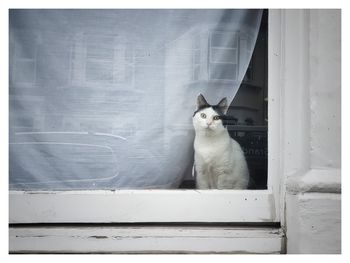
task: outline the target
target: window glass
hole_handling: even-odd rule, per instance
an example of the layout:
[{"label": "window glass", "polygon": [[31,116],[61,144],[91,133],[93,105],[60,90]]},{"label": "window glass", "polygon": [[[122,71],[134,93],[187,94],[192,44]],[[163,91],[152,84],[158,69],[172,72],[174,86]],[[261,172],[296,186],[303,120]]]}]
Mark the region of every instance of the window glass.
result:
[{"label": "window glass", "polygon": [[216,103],[225,96],[231,102],[229,132],[244,148],[256,188],[266,188],[266,131],[267,127],[266,50],[266,32],[260,31],[252,62],[251,58],[260,26],[262,10],[216,10],[10,10],[10,148],[10,189],[23,190],[123,189],[172,189],[194,187],[192,175],[194,131],[192,125],[192,116],[196,108],[196,97],[200,92],[212,103]]}]

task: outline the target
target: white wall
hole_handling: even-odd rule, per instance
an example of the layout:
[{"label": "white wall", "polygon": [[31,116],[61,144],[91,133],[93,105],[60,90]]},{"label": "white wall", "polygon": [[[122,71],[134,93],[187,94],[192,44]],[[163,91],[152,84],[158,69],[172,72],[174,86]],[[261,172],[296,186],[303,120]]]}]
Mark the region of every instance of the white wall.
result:
[{"label": "white wall", "polygon": [[310,136],[311,140],[310,151],[311,168],[340,168],[341,162],[340,154],[341,144],[340,130],[341,128],[340,118],[341,112],[340,104],[341,100],[341,31],[340,10],[318,10],[310,12],[310,34],[309,38],[310,76],[309,80],[310,84],[310,97],[311,119]]},{"label": "white wall", "polygon": [[341,94],[341,41],[341,10],[289,10],[284,12],[284,27],[285,37],[283,43],[285,52],[284,57],[285,73],[283,82],[285,106],[284,111],[284,152],[283,171],[286,178],[286,220],[285,225],[287,232],[287,253],[341,253],[341,189],[340,178],[341,156]]}]

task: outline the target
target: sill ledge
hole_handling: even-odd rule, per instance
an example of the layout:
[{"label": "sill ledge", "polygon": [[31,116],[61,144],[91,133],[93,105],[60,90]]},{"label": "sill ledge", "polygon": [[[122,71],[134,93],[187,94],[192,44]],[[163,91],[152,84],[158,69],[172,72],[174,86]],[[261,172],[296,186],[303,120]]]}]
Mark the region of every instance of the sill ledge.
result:
[{"label": "sill ledge", "polygon": [[327,193],[341,193],[341,169],[312,169],[301,175],[299,174],[290,176],[287,178],[286,187],[287,192],[291,194],[304,193],[310,192]]},{"label": "sill ledge", "polygon": [[98,226],[25,226],[16,225],[10,227],[10,237],[9,241],[10,253],[85,253],[146,254],[158,253],[165,254],[206,254],[210,253],[239,254],[278,254],[284,252],[284,234],[280,228],[274,227],[216,226],[114,226],[108,226],[104,225]]}]

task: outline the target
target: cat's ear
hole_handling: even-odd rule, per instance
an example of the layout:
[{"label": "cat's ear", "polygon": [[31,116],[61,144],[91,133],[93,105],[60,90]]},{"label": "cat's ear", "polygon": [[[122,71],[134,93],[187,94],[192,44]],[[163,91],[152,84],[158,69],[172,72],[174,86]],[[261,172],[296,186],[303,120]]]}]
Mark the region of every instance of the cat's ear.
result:
[{"label": "cat's ear", "polygon": [[199,94],[197,98],[197,109],[198,109],[209,106],[209,105],[202,94]]},{"label": "cat's ear", "polygon": [[225,96],[217,105],[224,114],[226,114],[227,110],[228,110],[228,106],[227,99]]}]

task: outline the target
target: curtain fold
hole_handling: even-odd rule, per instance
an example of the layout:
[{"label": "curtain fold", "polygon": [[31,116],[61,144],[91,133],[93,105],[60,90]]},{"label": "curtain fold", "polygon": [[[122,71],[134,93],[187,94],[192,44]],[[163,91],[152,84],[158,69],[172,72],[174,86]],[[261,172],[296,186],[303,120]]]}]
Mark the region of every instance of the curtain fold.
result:
[{"label": "curtain fold", "polygon": [[122,189],[166,189],[177,188],[184,177],[191,172],[193,161],[193,143],[194,133],[191,121],[197,95],[202,92],[210,103],[217,103],[223,96],[232,101],[244,76],[253,51],[261,20],[262,10],[166,10],[10,10],[10,81],[9,85],[10,111],[10,189],[23,190]]}]

